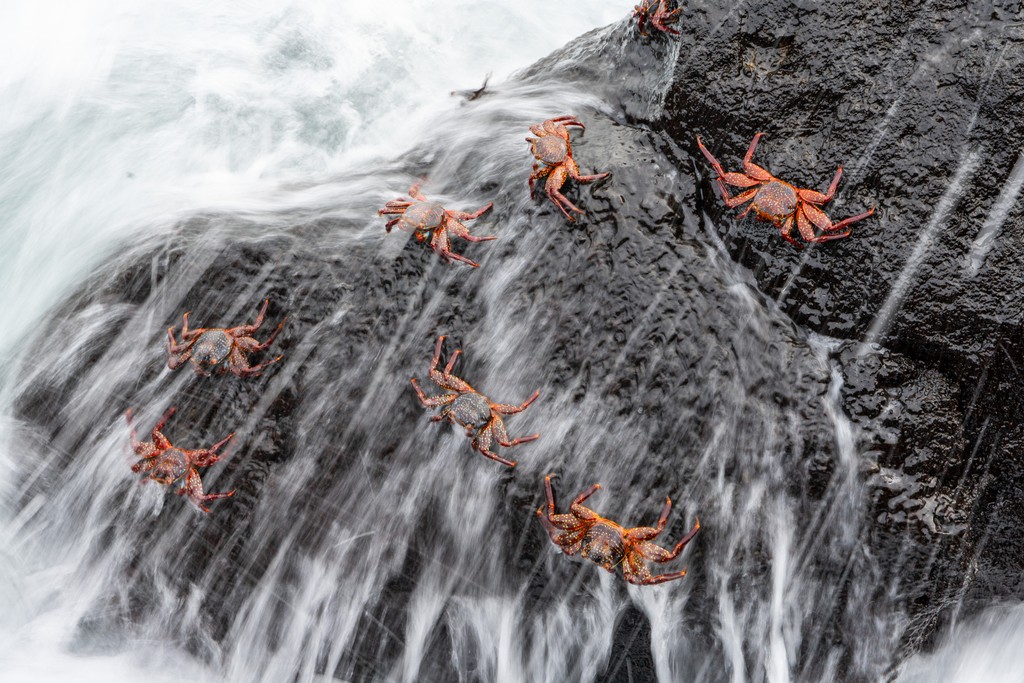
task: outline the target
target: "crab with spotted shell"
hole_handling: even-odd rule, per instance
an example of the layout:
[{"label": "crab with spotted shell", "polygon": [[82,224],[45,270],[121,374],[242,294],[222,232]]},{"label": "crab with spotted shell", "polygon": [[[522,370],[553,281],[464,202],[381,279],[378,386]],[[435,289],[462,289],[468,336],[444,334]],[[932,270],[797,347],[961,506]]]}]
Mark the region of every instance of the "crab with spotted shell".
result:
[{"label": "crab with spotted shell", "polygon": [[479,264],[461,255],[452,252],[449,233],[472,242],[480,242],[498,239],[494,236],[475,236],[469,233],[468,228],[460,221],[476,219],[492,208],[493,203],[489,203],[477,211],[470,213],[446,209],[441,203],[428,200],[419,190],[421,183],[416,183],[409,190],[410,200],[400,199],[391,201],[378,211],[378,215],[399,215],[385,223],[387,233],[395,226],[404,231],[413,234],[418,242],[425,242],[429,237],[431,249],[448,262],[456,260],[476,268]]},{"label": "crab with spotted shell", "polygon": [[658,584],[682,578],[686,575],[686,570],[653,576],[646,562],[664,563],[675,559],[700,530],[700,523],[697,519],[694,526],[670,551],[651,542],[664,530],[672,505],[668,497],[655,527],[624,528],[618,524],[601,516],[582,504],[602,487],[596,483],[574,499],[567,514],[556,514],[551,480],[554,475],[550,473],[545,479],[547,510],[539,507],[536,513],[552,541],[568,555],[580,554],[613,574],[619,566],[625,580],[630,583],[640,585]]},{"label": "crab with spotted shell", "polygon": [[539,434],[513,439],[509,438],[502,417],[522,412],[538,398],[539,390],[534,392],[527,400],[518,406],[492,403],[487,397],[477,392],[466,382],[451,373],[456,361],[461,353],[461,349],[454,351],[443,371],[437,370],[444,338],[443,334],[438,338],[429,372],[430,380],[449,393],[428,397],[419,386],[417,379],[413,378],[411,382],[423,407],[446,406],[440,413],[430,419],[434,422],[447,420],[466,429],[466,435],[472,438],[471,446],[485,456],[509,467],[516,467],[516,462],[502,457],[490,450],[493,442],[508,448],[539,438]]},{"label": "crab with spotted shell", "polygon": [[189,313],[183,314],[182,343],[176,341],[173,327],[168,328],[168,367],[173,371],[190,360],[197,374],[210,376],[209,369],[220,366],[220,373],[229,372],[240,377],[254,377],[260,375],[266,367],[281,360],[281,355],[254,366],[250,366],[247,354],[264,350],[272,344],[286,321],[281,322],[266,341],[261,343],[251,336],[263,323],[269,300],[266,299],[254,323],[230,328],[204,328],[190,329],[188,321]]},{"label": "crab with spotted shell", "polygon": [[164,485],[171,485],[179,481],[181,486],[174,491],[178,495],[186,496],[203,512],[210,512],[204,502],[233,496],[236,490],[220,493],[204,493],[201,478],[196,468],[210,466],[223,457],[216,453],[233,438],[234,433],[207,449],[189,450],[173,446],[161,431],[167,421],[176,411],[172,406],[152,429],[150,442],[139,442],[136,430],[132,422],[133,413],[131,409],[126,411],[125,417],[130,429],[130,440],[133,451],[142,458],[130,467],[134,473],[145,473],[142,483],[151,480]]},{"label": "crab with spotted shell", "polygon": [[[697,136],[698,147],[710,163],[716,174],[715,181],[727,207],[734,208],[750,201],[749,206],[737,217],[741,218],[753,211],[758,219],[773,223],[780,231],[783,238],[798,247],[802,246],[791,236],[794,225],[805,242],[818,243],[849,237],[851,231],[838,232],[849,225],[866,218],[874,213],[874,206],[865,212],[834,223],[819,207],[833,198],[842,174],[842,165],[839,166],[833,179],[825,193],[796,187],[776,177],[751,161],[762,133],[758,132],[754,137],[743,159],[743,173],[726,172]],[[749,188],[734,197],[730,196],[727,185],[743,188]],[[820,229],[824,234],[815,234],[815,228]]]},{"label": "crab with spotted shell", "polygon": [[581,214],[585,213],[559,191],[568,177],[582,183],[587,183],[607,177],[611,174],[607,172],[591,175],[581,175],[573,156],[568,127],[573,126],[586,130],[584,124],[570,114],[545,120],[542,124],[530,126],[530,130],[538,137],[527,137],[532,153],[538,162],[533,164],[533,171],[528,182],[531,198],[535,197],[534,182],[546,177],[545,192],[551,201],[559,208],[569,221],[576,220],[568,210]]}]

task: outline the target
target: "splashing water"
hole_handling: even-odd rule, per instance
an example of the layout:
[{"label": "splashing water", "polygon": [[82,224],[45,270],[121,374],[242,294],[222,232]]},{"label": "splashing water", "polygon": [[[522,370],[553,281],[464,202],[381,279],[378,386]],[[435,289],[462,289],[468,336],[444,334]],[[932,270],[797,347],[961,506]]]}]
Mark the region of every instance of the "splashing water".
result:
[{"label": "splashing water", "polygon": [[[371,167],[401,153],[429,132],[429,122],[458,112],[460,99],[449,96],[451,90],[479,87],[490,73],[492,84],[586,30],[622,18],[621,2],[602,1],[578,9],[566,4],[400,0],[386,4],[354,2],[261,2],[217,6],[188,0],[144,7],[117,0],[65,3],[58,0],[29,4],[9,3],[0,8],[0,38],[8,48],[0,70],[0,89],[7,113],[0,125],[0,306],[6,322],[0,329],[0,378],[5,377],[38,319],[100,262],[129,242],[170,229],[179,217],[214,208],[261,214],[310,200],[284,188]],[[0,670],[6,680],[214,680],[162,647],[160,639],[136,641],[126,652],[77,654],[66,645],[88,602],[114,577],[99,570],[83,577],[83,544],[68,549],[54,534],[26,533],[25,522],[54,501],[41,500],[14,513],[21,464],[18,422],[4,416],[0,478],[6,518],[0,564],[6,609],[1,621]],[[97,483],[106,480],[104,459],[96,459],[77,475]],[[110,434],[96,448],[121,452],[123,435]],[[7,381],[0,402],[8,415],[13,394]],[[98,534],[110,521],[96,517],[87,528]],[[139,492],[153,506],[156,492]],[[172,660],[175,674],[161,673]]]}]

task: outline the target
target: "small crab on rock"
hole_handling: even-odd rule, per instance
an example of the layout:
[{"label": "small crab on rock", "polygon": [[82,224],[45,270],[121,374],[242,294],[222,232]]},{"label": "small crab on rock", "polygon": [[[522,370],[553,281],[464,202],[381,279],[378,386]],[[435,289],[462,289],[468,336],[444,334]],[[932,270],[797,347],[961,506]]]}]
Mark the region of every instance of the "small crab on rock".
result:
[{"label": "small crab on rock", "polygon": [[679,31],[667,25],[678,22],[682,7],[669,11],[668,6],[668,0],[643,0],[635,6],[633,15],[638,21],[638,28],[641,36],[648,36],[645,25],[648,20],[654,28],[660,31],[675,35],[682,35]]},{"label": "small crab on rock", "polygon": [[573,500],[568,514],[556,514],[551,480],[554,475],[548,475],[545,479],[547,502],[546,515],[543,506],[535,512],[554,543],[569,555],[579,554],[613,573],[621,565],[623,577],[629,583],[640,585],[658,584],[684,577],[686,570],[653,576],[646,562],[664,563],[675,559],[700,530],[699,519],[671,552],[651,542],[664,530],[672,505],[668,497],[655,527],[639,527],[627,529],[601,516],[582,504],[602,487],[597,483]]},{"label": "small crab on rock", "polygon": [[218,366],[221,373],[230,372],[240,377],[254,377],[260,375],[266,367],[281,360],[281,355],[251,367],[246,354],[264,350],[272,344],[286,321],[281,322],[266,341],[261,343],[251,336],[263,323],[269,300],[267,298],[253,324],[226,328],[207,328],[189,329],[188,312],[183,315],[182,343],[178,344],[175,338],[174,327],[168,328],[168,368],[175,370],[187,361],[191,361],[197,374],[210,376],[208,369]]},{"label": "small crab on rock", "polygon": [[419,242],[424,242],[429,236],[431,249],[448,262],[456,260],[476,268],[479,264],[463,256],[452,252],[449,233],[472,242],[480,242],[498,239],[494,236],[473,236],[461,221],[476,219],[492,208],[493,203],[489,203],[477,211],[470,213],[446,209],[438,202],[428,200],[420,191],[420,183],[415,183],[408,192],[412,200],[399,199],[388,202],[383,209],[378,210],[378,215],[398,214],[399,216],[388,221],[385,226],[388,234],[396,224],[401,230],[413,234]]},{"label": "small crab on rock", "polygon": [[544,121],[542,124],[530,126],[530,130],[538,137],[527,137],[532,153],[539,163],[533,164],[533,171],[528,182],[532,200],[535,196],[534,182],[546,177],[545,192],[550,199],[571,222],[575,220],[568,210],[581,214],[586,213],[576,206],[559,191],[566,179],[571,177],[578,182],[587,183],[610,176],[609,172],[592,175],[581,175],[572,154],[568,126],[575,126],[585,130],[585,126],[573,116],[565,115]]},{"label": "small crab on rock", "polygon": [[[826,242],[850,237],[850,230],[839,232],[843,227],[874,214],[874,208],[834,223],[818,207],[833,198],[843,173],[842,165],[823,195],[812,189],[802,189],[776,177],[751,161],[763,133],[757,133],[743,158],[743,173],[726,173],[697,135],[697,145],[715,170],[718,187],[726,206],[732,209],[746,202],[752,203],[737,217],[741,218],[753,210],[757,217],[775,224],[785,241],[799,247],[803,246],[793,238],[793,227],[795,222],[801,237],[808,242]],[[751,188],[731,198],[726,184]],[[815,226],[822,230],[825,234],[814,234]]]},{"label": "small crab on rock", "polygon": [[501,416],[522,412],[538,398],[539,390],[534,392],[521,406],[491,403],[488,398],[477,392],[465,381],[451,374],[456,361],[461,353],[461,349],[454,351],[443,372],[436,370],[439,363],[444,336],[439,336],[429,372],[430,379],[448,393],[437,396],[428,397],[423,391],[415,378],[410,380],[423,407],[447,406],[430,420],[434,422],[445,419],[466,429],[466,436],[473,437],[471,446],[487,457],[510,467],[515,467],[516,462],[504,458],[490,450],[493,440],[506,449],[539,438],[539,434],[513,439],[509,438]]},{"label": "small crab on rock", "polygon": [[143,458],[130,467],[134,473],[146,473],[141,483],[151,480],[164,485],[180,482],[181,486],[174,492],[178,495],[186,496],[201,510],[208,513],[209,509],[203,504],[207,501],[234,496],[235,490],[223,493],[204,493],[201,478],[196,468],[210,466],[221,458],[216,452],[233,438],[234,433],[207,449],[190,450],[174,447],[161,432],[165,424],[176,410],[172,407],[155,426],[151,434],[151,442],[138,442],[136,429],[132,423],[132,409],[126,411],[125,416],[130,429],[130,440],[133,451]]},{"label": "small crab on rock", "polygon": [[[752,202],[738,217],[742,218],[753,209],[758,219],[773,223],[780,231],[783,238],[798,247],[802,246],[792,236],[794,223],[805,242],[818,243],[848,237],[851,231],[838,232],[847,226],[870,216],[874,211],[873,207],[865,212],[834,223],[819,207],[833,198],[842,174],[841,164],[825,194],[813,190],[798,188],[773,176],[766,170],[752,163],[752,157],[763,133],[757,132],[743,158],[744,173],[726,172],[697,136],[699,149],[711,164],[716,174],[715,181],[727,207],[734,208],[746,202]],[[734,197],[730,196],[726,185],[749,189]],[[815,234],[815,227],[821,229],[825,234]]]}]

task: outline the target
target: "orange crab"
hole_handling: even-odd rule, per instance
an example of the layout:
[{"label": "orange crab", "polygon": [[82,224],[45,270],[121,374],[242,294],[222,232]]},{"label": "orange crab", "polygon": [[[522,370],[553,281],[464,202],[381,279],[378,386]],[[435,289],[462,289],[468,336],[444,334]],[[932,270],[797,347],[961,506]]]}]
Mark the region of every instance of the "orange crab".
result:
[{"label": "orange crab", "polygon": [[585,126],[573,116],[565,115],[546,120],[541,125],[534,125],[529,128],[537,137],[527,137],[532,153],[539,162],[533,165],[533,171],[528,182],[532,199],[535,197],[534,186],[535,181],[546,177],[545,190],[548,197],[571,222],[575,220],[568,210],[581,214],[586,213],[576,206],[559,191],[569,176],[578,182],[590,182],[610,176],[608,172],[592,175],[580,175],[578,167],[572,155],[568,126],[575,126],[585,130]]},{"label": "orange crab", "polygon": [[[778,227],[783,238],[798,247],[802,246],[791,236],[794,223],[805,242],[818,243],[848,237],[851,231],[838,232],[849,225],[868,217],[874,213],[874,206],[865,212],[835,223],[818,207],[832,199],[842,174],[841,164],[825,194],[813,190],[798,188],[773,176],[766,170],[752,163],[752,157],[763,133],[759,132],[754,137],[744,157],[744,173],[731,172],[726,173],[697,136],[699,149],[711,164],[717,176],[715,180],[726,205],[731,209],[747,202],[752,202],[738,217],[745,217],[752,209],[759,219],[770,222]],[[730,196],[726,185],[749,189],[734,197]],[[827,234],[815,234],[815,227]]]},{"label": "orange crab", "polygon": [[201,478],[196,468],[210,466],[221,458],[216,452],[233,438],[234,433],[207,449],[190,450],[174,447],[161,432],[165,424],[175,411],[172,406],[152,430],[150,442],[138,442],[136,429],[132,423],[132,409],[126,410],[125,417],[130,429],[130,440],[133,451],[143,458],[130,467],[134,473],[146,472],[143,483],[150,480],[167,486],[180,481],[182,485],[174,492],[178,495],[186,496],[201,510],[208,513],[209,509],[203,504],[207,501],[234,496],[235,490],[222,493],[204,493]]},{"label": "orange crab", "polygon": [[521,413],[539,397],[539,389],[520,405],[496,404],[477,392],[465,381],[451,374],[454,364],[461,353],[461,349],[454,351],[442,373],[437,368],[445,336],[439,336],[428,375],[433,382],[450,393],[429,397],[423,391],[415,378],[410,380],[423,407],[447,406],[438,414],[430,419],[434,422],[446,419],[465,428],[467,436],[474,437],[470,445],[487,457],[510,467],[516,467],[516,462],[504,458],[489,450],[493,441],[504,447],[508,448],[537,439],[539,434],[513,439],[509,438],[501,416]]},{"label": "orange crab", "polygon": [[449,233],[472,242],[480,242],[498,239],[494,236],[473,236],[460,221],[476,219],[493,207],[493,203],[489,203],[475,212],[469,213],[445,209],[440,203],[430,201],[419,191],[420,183],[415,183],[408,192],[413,201],[401,199],[391,201],[378,211],[378,215],[400,214],[397,218],[389,220],[385,226],[388,233],[396,225],[402,230],[413,234],[420,243],[430,237],[430,248],[447,261],[457,260],[476,268],[478,264],[467,258],[452,252]]},{"label": "orange crab", "polygon": [[182,343],[178,345],[173,327],[168,328],[168,368],[175,370],[187,361],[191,361],[198,375],[210,376],[209,369],[220,366],[220,373],[229,372],[240,377],[258,377],[266,367],[281,360],[282,355],[250,367],[247,354],[264,350],[271,345],[285,324],[284,319],[263,343],[250,336],[262,326],[269,302],[266,298],[255,321],[250,325],[244,325],[228,328],[206,328],[190,329],[188,321],[189,313],[183,314]]},{"label": "orange crab", "polygon": [[682,10],[681,7],[674,10],[668,11],[668,0],[644,0],[639,4],[635,6],[633,16],[638,19],[638,30],[643,37],[648,35],[645,28],[645,24],[648,20],[654,28],[660,31],[675,35],[681,35],[680,31],[670,27],[666,24],[676,23]]},{"label": "orange crab", "polygon": [[624,528],[581,504],[601,488],[600,484],[595,484],[574,499],[567,514],[556,514],[551,480],[554,475],[547,475],[545,479],[547,502],[547,514],[542,506],[535,512],[552,540],[567,555],[579,554],[613,573],[621,565],[623,577],[627,582],[638,585],[658,584],[685,577],[686,570],[656,576],[651,574],[647,562],[664,563],[675,559],[700,530],[699,519],[671,552],[651,542],[664,530],[672,507],[671,499],[667,498],[655,527]]}]

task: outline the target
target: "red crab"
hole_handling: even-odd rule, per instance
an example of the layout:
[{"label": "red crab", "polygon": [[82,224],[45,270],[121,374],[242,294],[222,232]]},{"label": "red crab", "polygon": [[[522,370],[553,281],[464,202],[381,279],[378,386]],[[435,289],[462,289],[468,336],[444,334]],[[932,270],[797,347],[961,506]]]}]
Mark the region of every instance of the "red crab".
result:
[{"label": "red crab", "polygon": [[471,446],[487,457],[510,467],[515,467],[517,462],[508,460],[489,450],[493,441],[506,448],[511,447],[540,438],[538,434],[510,440],[501,416],[522,412],[539,397],[539,389],[519,406],[492,403],[484,396],[476,391],[465,381],[451,374],[452,369],[462,349],[454,351],[443,372],[437,370],[444,337],[440,336],[437,341],[429,375],[431,380],[449,393],[431,397],[426,396],[414,377],[411,381],[423,407],[447,406],[440,413],[430,419],[435,422],[447,419],[454,424],[465,427],[467,436],[473,437]]},{"label": "red crab", "polygon": [[495,236],[471,236],[466,226],[459,221],[476,219],[494,206],[490,203],[475,212],[469,213],[445,209],[440,203],[430,201],[419,191],[420,183],[415,183],[408,192],[414,201],[401,199],[388,202],[384,208],[378,211],[378,215],[399,214],[398,218],[392,219],[385,224],[388,234],[397,223],[399,228],[414,235],[419,242],[424,242],[430,235],[430,245],[434,252],[449,262],[455,260],[465,263],[475,268],[478,264],[467,258],[452,252],[449,233],[472,242],[480,242],[494,240]]},{"label": "red crab", "polygon": [[[759,132],[754,137],[744,157],[744,173],[726,173],[697,136],[698,146],[717,174],[716,181],[726,205],[730,208],[734,208],[746,202],[752,202],[738,217],[742,218],[753,209],[759,219],[771,222],[779,228],[783,238],[798,247],[802,246],[791,235],[794,224],[805,241],[815,243],[848,237],[851,231],[837,232],[847,226],[873,214],[874,207],[865,212],[835,223],[818,207],[832,199],[842,174],[841,164],[825,194],[813,190],[798,188],[775,177],[751,161],[758,143],[763,134]],[[726,184],[742,188],[751,188],[734,197],[729,196]],[[815,235],[815,226],[827,234]]]},{"label": "red crab", "polygon": [[187,312],[183,315],[182,344],[177,344],[173,327],[168,328],[168,368],[175,370],[187,361],[191,361],[197,373],[203,376],[209,376],[207,369],[218,366],[226,360],[227,364],[220,367],[220,372],[230,372],[240,377],[256,377],[268,366],[281,360],[281,355],[254,366],[249,365],[247,354],[264,350],[272,344],[286,321],[281,322],[266,341],[261,343],[251,336],[262,324],[270,299],[266,299],[254,323],[230,328],[207,328],[189,329]]},{"label": "red crab", "polygon": [[601,488],[600,484],[593,485],[574,500],[568,514],[556,514],[551,481],[553,474],[544,478],[547,497],[547,514],[541,507],[535,512],[554,543],[569,555],[579,554],[614,573],[617,566],[621,566],[624,580],[640,585],[658,584],[685,577],[685,570],[653,577],[646,562],[665,563],[677,557],[700,529],[699,519],[671,552],[651,542],[664,530],[671,508],[671,500],[667,497],[656,527],[639,527],[627,529],[599,515],[581,504]]},{"label": "red crab", "polygon": [[204,503],[208,501],[233,496],[235,489],[225,493],[204,493],[201,478],[196,468],[210,466],[221,458],[215,453],[233,437],[233,433],[208,449],[188,450],[174,447],[160,431],[176,410],[172,407],[155,426],[151,434],[151,442],[138,442],[136,429],[132,424],[132,410],[126,411],[125,417],[131,429],[130,438],[133,451],[143,458],[130,467],[134,473],[146,472],[143,483],[149,480],[166,485],[181,481],[181,486],[174,492],[178,495],[187,496],[201,511],[210,512]]},{"label": "red crab", "polygon": [[560,193],[560,189],[569,176],[579,182],[590,182],[607,177],[610,173],[606,172],[594,175],[580,175],[578,167],[573,158],[569,135],[568,126],[578,126],[585,131],[585,126],[573,116],[565,115],[544,121],[541,125],[532,125],[529,130],[539,137],[527,137],[532,153],[540,163],[535,163],[528,183],[532,199],[534,195],[534,182],[546,176],[545,191],[548,196],[570,221],[575,220],[567,209],[581,214],[585,213]]},{"label": "red crab", "polygon": [[655,29],[675,35],[682,35],[679,31],[666,25],[678,22],[682,7],[668,11],[668,0],[642,0],[641,4],[636,5],[633,16],[637,18],[639,31],[642,36],[648,36],[644,25],[648,20]]}]

